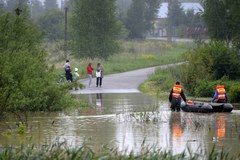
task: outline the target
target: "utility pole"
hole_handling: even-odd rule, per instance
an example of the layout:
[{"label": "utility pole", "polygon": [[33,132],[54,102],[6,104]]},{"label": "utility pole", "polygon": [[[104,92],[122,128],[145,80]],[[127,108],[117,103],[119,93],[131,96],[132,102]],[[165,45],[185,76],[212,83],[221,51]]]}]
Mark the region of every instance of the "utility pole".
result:
[{"label": "utility pole", "polygon": [[167,38],[168,42],[170,42],[171,44],[172,40],[172,25],[171,20],[173,12],[172,9],[172,0],[168,0],[168,21],[167,34]]},{"label": "utility pole", "polygon": [[65,45],[64,46],[65,58],[68,59],[67,50],[67,13],[68,9],[66,3],[65,4],[65,9],[64,7],[65,13]]}]

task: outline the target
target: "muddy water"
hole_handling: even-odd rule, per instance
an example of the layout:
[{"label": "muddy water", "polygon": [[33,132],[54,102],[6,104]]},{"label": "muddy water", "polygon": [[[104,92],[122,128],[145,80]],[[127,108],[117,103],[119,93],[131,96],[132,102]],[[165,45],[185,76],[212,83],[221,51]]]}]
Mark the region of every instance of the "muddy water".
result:
[{"label": "muddy water", "polygon": [[213,113],[209,114],[178,112],[171,112],[168,106],[167,97],[157,100],[149,96],[138,93],[132,94],[100,94],[80,95],[76,97],[91,104],[95,107],[84,111],[77,109],[73,111],[49,113],[34,113],[28,114],[28,127],[25,134],[18,134],[16,121],[12,117],[1,121],[0,126],[1,135],[0,136],[0,146],[18,146],[21,144],[34,144],[37,146],[46,146],[58,142],[64,142],[71,147],[79,147],[83,142],[92,146],[96,149],[106,143],[111,147],[117,147],[122,151],[128,150],[140,151],[141,146],[161,148],[165,150],[172,150],[174,154],[180,153],[189,146],[193,152],[203,154],[210,150],[215,145],[219,151],[223,146],[228,152],[230,149],[232,154],[239,154],[240,134],[240,111],[234,110],[230,113]]}]

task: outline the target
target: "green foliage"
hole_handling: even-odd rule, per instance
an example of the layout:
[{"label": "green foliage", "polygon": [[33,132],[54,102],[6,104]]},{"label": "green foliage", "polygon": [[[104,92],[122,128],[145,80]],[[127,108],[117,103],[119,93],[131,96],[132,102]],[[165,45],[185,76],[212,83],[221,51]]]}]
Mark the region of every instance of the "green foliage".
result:
[{"label": "green foliage", "polygon": [[[211,82],[208,80],[205,79],[197,82],[199,83],[197,84],[195,89],[194,90],[194,94],[192,94],[200,97],[213,97],[217,83],[216,85],[216,82]],[[218,83],[221,84],[223,83]]]},{"label": "green foliage", "polygon": [[125,19],[127,15],[127,11],[128,11],[132,2],[132,0],[116,0],[116,4],[117,8],[119,11],[119,17],[122,21],[123,20]]},{"label": "green foliage", "polygon": [[186,37],[190,37],[198,39],[205,38],[207,35],[205,24],[204,20],[202,16],[202,13],[199,7],[199,11],[197,12],[193,9],[184,10],[181,3],[185,1],[175,0],[173,1],[169,1],[168,10],[168,16],[165,23],[164,20],[160,20],[158,25],[160,27],[164,26],[167,27],[167,33],[169,37],[174,36],[181,37],[185,36]]},{"label": "green foliage", "polygon": [[169,5],[168,20],[168,25],[178,27],[176,26],[181,26],[179,25],[183,24],[185,16],[185,14],[182,7],[181,6],[180,2],[177,0],[173,0],[175,1],[171,1],[171,3]]},{"label": "green foliage", "polygon": [[[229,77],[230,80],[236,79],[240,77],[240,73],[238,69],[236,69],[240,67],[240,64],[238,60],[240,58],[236,51],[232,49],[227,47],[223,42],[211,42],[207,44],[203,44],[201,47],[187,53],[186,54],[187,61],[189,62],[187,66],[183,69],[183,73],[181,77],[181,81],[185,83],[187,88],[190,93],[194,94],[196,88],[199,84],[200,81],[200,83],[205,82],[201,80],[204,80],[206,81],[211,80],[216,80],[220,79],[225,76]],[[208,94],[203,94],[206,95]]]},{"label": "green foliage", "polygon": [[194,95],[202,97],[213,97],[216,87],[216,86],[220,84],[225,86],[225,89],[228,90],[231,85],[231,82],[230,82],[228,77],[225,76],[220,79],[215,81],[214,81],[207,79],[202,79],[197,81],[197,84],[194,90]]},{"label": "green foliage", "polygon": [[195,14],[194,11],[195,10],[188,10],[185,14],[184,12],[185,16],[184,20],[185,18],[184,23],[184,24],[190,27],[195,27],[204,26],[205,24],[203,21],[203,19],[200,13]]},{"label": "green foliage", "polygon": [[211,38],[219,40],[223,40],[229,42],[233,42],[234,46],[240,49],[239,41],[240,33],[239,29],[240,25],[239,21],[240,19],[239,9],[240,5],[240,1],[238,0],[206,0],[204,9],[205,9],[204,16],[204,18],[208,26],[209,34]]},{"label": "green foliage", "polygon": [[224,1],[216,0],[207,0],[206,2],[205,0],[205,5],[204,9],[205,9],[204,15],[203,15],[208,26],[209,34],[212,38],[215,38],[221,40],[227,40],[231,38],[230,30],[229,25],[228,25],[230,21],[228,20],[229,16],[227,13],[226,7]]},{"label": "green foliage", "polygon": [[126,27],[129,31],[129,35],[128,38],[133,39],[140,39],[145,38],[145,36],[146,32],[150,30],[153,26],[153,22],[156,17],[158,10],[160,1],[158,0],[150,0],[152,1],[146,0],[133,0],[129,10],[127,14],[126,23]]},{"label": "green foliage", "polygon": [[32,19],[35,19],[39,16],[44,12],[44,8],[41,2],[42,1],[36,0],[32,1],[31,2],[31,3],[29,7],[30,13]]},{"label": "green foliage", "polygon": [[1,112],[6,111],[41,111],[60,110],[68,105],[72,105],[69,102],[69,97],[65,97],[68,91],[64,88],[58,85],[54,80],[53,70],[48,68],[46,61],[46,53],[40,46],[41,35],[39,33],[36,27],[26,18],[25,14],[20,14],[18,17],[14,14],[7,13],[1,15],[0,20],[0,57],[1,55],[0,64],[1,69],[0,72],[0,108]]},{"label": "green foliage", "polygon": [[26,133],[26,126],[23,124],[19,124],[18,128],[18,132],[17,130],[18,134],[22,134]]},{"label": "green foliage", "polygon": [[240,70],[238,69],[236,69],[240,67],[239,57],[240,58],[237,52],[234,50],[230,48],[226,48],[228,47],[222,42],[212,42],[214,43],[210,43],[210,45],[206,48],[212,58],[213,63],[212,64],[211,69],[213,72],[213,79],[219,79],[224,76],[229,76],[230,79],[235,79],[240,77]]},{"label": "green foliage", "polygon": [[231,102],[236,103],[240,103],[240,84],[237,82],[233,82],[229,88],[228,95],[230,99]]},{"label": "green foliage", "polygon": [[99,1],[93,0],[76,0],[74,6],[73,16],[72,21],[74,32],[74,39],[75,37],[74,46],[75,52],[74,52],[77,57],[85,58],[89,58],[94,59],[92,58],[108,59],[112,55],[119,51],[119,45],[116,40],[119,35],[121,31],[121,24],[117,21],[115,13],[115,0],[103,0]]},{"label": "green foliage", "polygon": [[59,10],[49,10],[45,12],[45,13],[38,17],[37,22],[41,29],[46,35],[47,38],[51,41],[61,39],[65,38],[64,37],[64,15],[63,11]]},{"label": "green foliage", "polygon": [[221,84],[225,85],[227,91],[232,85],[229,80],[235,80],[240,77],[240,73],[238,69],[236,69],[240,67],[240,64],[238,60],[239,56],[235,50],[227,47],[225,43],[217,41],[212,41],[211,43],[205,44],[194,50],[190,51],[185,54],[187,59],[188,63],[182,70],[184,74],[180,74],[180,79],[184,84],[185,87],[190,94],[195,96],[206,97],[212,97],[214,93],[217,84]]},{"label": "green foliage", "polygon": [[[182,67],[178,66],[171,66],[173,67],[163,68],[165,69],[160,68],[155,71],[155,74],[151,75],[147,81],[143,83],[140,87],[140,90],[152,94],[156,94],[157,92],[161,92],[161,93],[165,92],[169,93],[176,81],[179,81],[180,78],[179,78],[182,72]],[[186,85],[182,84],[184,87],[184,93],[185,91],[185,86]]]}]

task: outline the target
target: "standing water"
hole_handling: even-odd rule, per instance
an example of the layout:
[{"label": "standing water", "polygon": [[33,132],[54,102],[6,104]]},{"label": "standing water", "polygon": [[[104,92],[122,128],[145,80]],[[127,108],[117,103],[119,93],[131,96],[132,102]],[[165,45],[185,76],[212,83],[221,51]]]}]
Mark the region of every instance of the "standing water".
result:
[{"label": "standing water", "polygon": [[240,132],[240,111],[234,110],[230,113],[200,113],[170,112],[167,96],[163,99],[157,100],[152,97],[140,93],[122,94],[99,94],[77,95],[77,98],[94,106],[93,108],[84,110],[77,109],[73,111],[48,113],[44,112],[34,113],[29,113],[27,118],[28,124],[28,128],[25,134],[18,134],[16,128],[17,122],[13,119],[6,119],[0,123],[0,131],[1,129],[0,142],[0,146],[14,146],[34,144],[36,146],[47,146],[57,142],[64,142],[70,147],[80,147],[83,143],[88,144],[97,149],[103,145],[107,145],[111,147],[118,147],[119,150],[128,152],[131,151],[138,152],[144,147],[155,147],[155,149],[171,150],[175,154],[183,152],[188,146],[193,153],[203,154],[211,150],[214,145],[219,150],[223,148],[235,154],[239,154]]}]

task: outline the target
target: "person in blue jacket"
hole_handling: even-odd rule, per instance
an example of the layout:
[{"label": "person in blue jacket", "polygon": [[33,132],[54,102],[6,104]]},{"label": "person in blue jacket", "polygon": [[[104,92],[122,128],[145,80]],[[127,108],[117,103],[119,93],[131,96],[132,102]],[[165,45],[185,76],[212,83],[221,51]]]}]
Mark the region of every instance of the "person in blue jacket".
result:
[{"label": "person in blue jacket", "polygon": [[212,100],[212,103],[216,100],[217,103],[227,103],[228,101],[228,96],[226,91],[224,85],[217,85],[216,88],[215,93]]}]

